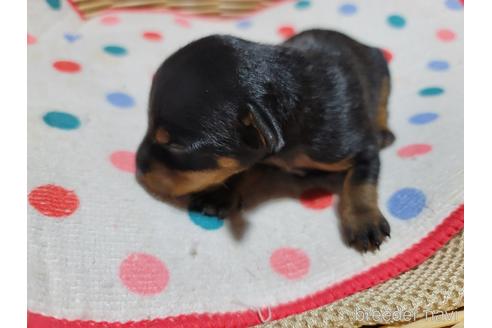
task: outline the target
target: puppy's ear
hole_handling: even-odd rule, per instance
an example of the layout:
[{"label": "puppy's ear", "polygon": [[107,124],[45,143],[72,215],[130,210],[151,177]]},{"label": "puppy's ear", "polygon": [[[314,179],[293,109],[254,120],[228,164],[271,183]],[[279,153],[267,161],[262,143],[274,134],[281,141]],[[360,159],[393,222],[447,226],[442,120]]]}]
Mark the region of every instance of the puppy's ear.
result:
[{"label": "puppy's ear", "polygon": [[275,119],[268,113],[258,108],[251,104],[248,104],[246,109],[240,118],[243,127],[241,132],[241,136],[244,143],[250,147],[256,149],[265,149],[269,152],[278,152],[285,144],[280,127]]}]

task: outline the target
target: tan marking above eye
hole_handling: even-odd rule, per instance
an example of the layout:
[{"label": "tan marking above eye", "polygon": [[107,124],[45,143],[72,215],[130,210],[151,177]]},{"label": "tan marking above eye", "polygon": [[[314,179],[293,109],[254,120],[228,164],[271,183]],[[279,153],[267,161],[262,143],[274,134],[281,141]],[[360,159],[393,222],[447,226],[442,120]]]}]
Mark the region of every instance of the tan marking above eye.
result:
[{"label": "tan marking above eye", "polygon": [[238,161],[236,159],[227,157],[219,157],[217,160],[218,165],[223,168],[238,168],[240,165]]},{"label": "tan marking above eye", "polygon": [[161,144],[165,144],[169,143],[170,139],[170,136],[168,131],[163,128],[158,128],[155,134],[155,138],[156,142]]}]

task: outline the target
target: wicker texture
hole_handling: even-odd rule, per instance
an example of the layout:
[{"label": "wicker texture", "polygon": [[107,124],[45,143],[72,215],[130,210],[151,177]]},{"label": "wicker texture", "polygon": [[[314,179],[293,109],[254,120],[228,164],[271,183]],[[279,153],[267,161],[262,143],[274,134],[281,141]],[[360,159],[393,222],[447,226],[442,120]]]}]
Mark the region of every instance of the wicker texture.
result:
[{"label": "wicker texture", "polygon": [[83,16],[88,17],[96,15],[103,11],[113,9],[157,9],[176,10],[183,12],[201,15],[206,15],[228,17],[240,16],[252,11],[258,10],[281,0],[71,0],[74,6],[80,11]]},{"label": "wicker texture", "polygon": [[385,324],[397,322],[399,320],[380,320],[376,320],[380,314],[396,313],[395,318],[401,318],[403,322],[409,318],[403,315],[411,314],[412,319],[430,316],[432,311],[451,311],[464,306],[464,244],[463,231],[449,242],[431,258],[415,269],[405,273],[378,286],[353,295],[329,305],[281,320],[263,325],[262,328],[326,327],[359,327],[365,325]]}]

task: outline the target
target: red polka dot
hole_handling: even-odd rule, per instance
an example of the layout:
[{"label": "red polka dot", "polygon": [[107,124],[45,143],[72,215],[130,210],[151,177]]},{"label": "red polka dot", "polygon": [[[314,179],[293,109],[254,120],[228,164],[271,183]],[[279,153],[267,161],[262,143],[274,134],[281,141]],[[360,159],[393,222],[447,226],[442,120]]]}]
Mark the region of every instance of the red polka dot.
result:
[{"label": "red polka dot", "polygon": [[135,157],[135,153],[128,151],[116,151],[111,154],[110,159],[111,163],[117,168],[123,171],[131,173],[135,173],[136,169]]},{"label": "red polka dot", "polygon": [[162,36],[161,33],[157,32],[147,31],[148,32],[144,32],[142,36],[143,36],[144,39],[151,41],[158,41],[162,40]]},{"label": "red polka dot", "polygon": [[444,42],[448,42],[452,41],[456,38],[456,34],[451,30],[447,29],[441,29],[436,32],[436,37],[440,40]]},{"label": "red polka dot", "polygon": [[285,26],[280,26],[277,31],[280,36],[286,39],[292,36],[296,33],[295,30],[292,26],[288,25],[283,25]]},{"label": "red polka dot", "polygon": [[28,198],[29,204],[42,214],[54,218],[63,218],[72,214],[79,206],[79,200],[76,194],[72,191],[56,185],[48,184],[37,187],[29,193]]},{"label": "red polka dot", "polygon": [[333,202],[333,197],[332,193],[331,193],[326,190],[322,188],[314,188],[305,191],[301,194],[300,199],[301,202],[305,207],[317,210],[323,209],[327,208],[331,206]]},{"label": "red polka dot", "polygon": [[154,295],[163,291],[167,285],[169,280],[169,273],[164,263],[155,256],[143,253],[133,253],[124,260],[122,262],[119,269],[119,277],[126,288],[135,293],[142,295]]},{"label": "red polka dot", "polygon": [[37,42],[37,38],[29,34],[27,34],[27,44],[30,45],[35,44]]},{"label": "red polka dot", "polygon": [[273,252],[270,258],[270,264],[273,270],[280,275],[290,280],[295,280],[299,279],[303,277],[308,273],[310,265],[310,261],[308,256],[302,250],[294,248],[279,248]]},{"label": "red polka dot", "polygon": [[57,70],[64,73],[74,73],[79,72],[81,69],[81,65],[75,62],[71,61],[60,60],[62,61],[57,61],[53,63],[53,67]]},{"label": "red polka dot", "polygon": [[389,63],[392,61],[393,57],[394,57],[392,52],[387,49],[382,49],[383,55],[386,61]]},{"label": "red polka dot", "polygon": [[105,16],[107,17],[102,17],[100,21],[101,23],[102,24],[108,26],[116,25],[120,23],[120,21],[119,17],[115,16]]},{"label": "red polka dot", "polygon": [[399,157],[406,158],[410,158],[426,154],[432,150],[432,146],[427,144],[413,144],[400,148],[397,153]]},{"label": "red polka dot", "polygon": [[174,20],[174,21],[176,24],[181,26],[187,28],[191,27],[191,25],[188,20],[185,19],[180,17],[176,17]]}]

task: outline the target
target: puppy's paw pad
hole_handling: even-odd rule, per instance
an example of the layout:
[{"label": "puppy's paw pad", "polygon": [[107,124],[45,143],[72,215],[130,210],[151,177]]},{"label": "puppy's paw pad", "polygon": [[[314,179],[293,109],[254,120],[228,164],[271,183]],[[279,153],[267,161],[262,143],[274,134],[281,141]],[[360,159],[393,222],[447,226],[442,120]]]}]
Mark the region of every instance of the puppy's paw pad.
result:
[{"label": "puppy's paw pad", "polygon": [[386,219],[379,213],[377,216],[363,215],[355,217],[349,221],[351,223],[344,224],[343,228],[344,230],[346,240],[349,245],[362,252],[379,250],[381,244],[385,241],[387,237],[390,237],[390,226]]}]

